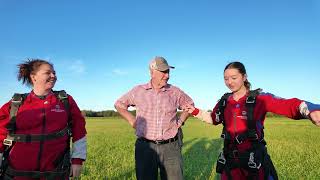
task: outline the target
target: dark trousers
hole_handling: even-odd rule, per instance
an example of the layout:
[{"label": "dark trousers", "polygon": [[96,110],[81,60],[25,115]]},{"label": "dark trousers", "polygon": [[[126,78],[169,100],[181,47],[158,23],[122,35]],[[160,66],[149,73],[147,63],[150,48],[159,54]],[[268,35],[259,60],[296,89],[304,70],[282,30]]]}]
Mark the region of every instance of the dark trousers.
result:
[{"label": "dark trousers", "polygon": [[160,169],[160,174],[161,180],[183,180],[183,170],[181,148],[181,144],[178,140],[170,143],[164,144],[155,144],[151,142],[147,142],[139,139],[136,140],[135,147],[135,156],[136,174],[137,180],[157,180],[158,176],[158,169]]}]

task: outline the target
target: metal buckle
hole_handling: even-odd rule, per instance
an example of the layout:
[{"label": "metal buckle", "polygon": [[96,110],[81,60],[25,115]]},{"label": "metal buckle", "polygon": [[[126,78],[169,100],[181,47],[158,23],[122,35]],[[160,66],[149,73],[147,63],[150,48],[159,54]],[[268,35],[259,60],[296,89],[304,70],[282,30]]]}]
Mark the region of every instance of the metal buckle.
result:
[{"label": "metal buckle", "polygon": [[246,103],[251,104],[255,102],[255,97],[251,97],[249,95],[246,99]]},{"label": "metal buckle", "polygon": [[226,163],[226,160],[223,153],[224,152],[220,152],[219,159],[218,157],[218,162],[224,164]]},{"label": "metal buckle", "polygon": [[248,163],[248,167],[254,169],[259,169],[261,167],[261,163],[259,163],[258,167],[257,165],[254,161],[254,152],[251,152],[250,155]]},{"label": "metal buckle", "polygon": [[221,113],[220,110],[215,112],[216,119],[215,120],[216,122],[220,122],[220,117]]},{"label": "metal buckle", "polygon": [[58,94],[58,98],[61,99],[67,99],[68,97],[65,91],[60,91]]},{"label": "metal buckle", "polygon": [[222,106],[225,106],[226,104],[226,100],[224,98]]},{"label": "metal buckle", "polygon": [[238,134],[235,138],[237,143],[239,144],[243,143],[243,141],[238,139],[239,135]]},{"label": "metal buckle", "polygon": [[226,135],[225,134],[221,134],[220,138],[221,137],[223,139],[227,138],[226,137]]},{"label": "metal buckle", "polygon": [[248,134],[248,138],[255,140],[258,140],[259,138],[259,137],[255,130],[251,131],[253,130],[249,130]]},{"label": "metal buckle", "polygon": [[12,99],[12,103],[17,104],[21,105],[20,104],[22,103],[23,99],[24,98],[20,97],[21,98],[16,100]]},{"label": "metal buckle", "polygon": [[8,146],[12,146],[13,142],[12,144],[13,140],[9,139],[8,140],[7,138],[3,140],[3,144]]}]

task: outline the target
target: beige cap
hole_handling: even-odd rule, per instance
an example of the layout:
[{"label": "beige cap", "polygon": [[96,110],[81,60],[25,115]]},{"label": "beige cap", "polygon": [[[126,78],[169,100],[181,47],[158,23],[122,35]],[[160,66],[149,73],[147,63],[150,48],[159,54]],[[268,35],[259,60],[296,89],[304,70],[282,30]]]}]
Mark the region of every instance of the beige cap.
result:
[{"label": "beige cap", "polygon": [[176,68],[172,66],[169,66],[167,62],[163,57],[157,56],[155,58],[151,60],[150,64],[150,68],[153,69],[160,71],[165,71],[169,69],[170,68]]}]

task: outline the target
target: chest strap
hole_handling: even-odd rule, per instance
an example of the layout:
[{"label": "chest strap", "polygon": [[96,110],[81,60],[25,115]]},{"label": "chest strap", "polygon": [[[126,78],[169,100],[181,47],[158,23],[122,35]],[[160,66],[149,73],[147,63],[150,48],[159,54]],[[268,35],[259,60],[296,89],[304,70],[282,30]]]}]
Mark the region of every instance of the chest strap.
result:
[{"label": "chest strap", "polygon": [[38,179],[42,178],[51,179],[55,179],[58,177],[64,177],[68,176],[69,172],[69,169],[66,169],[62,171],[20,171],[14,169],[9,166],[6,170],[5,175],[6,176],[21,177],[35,178]]},{"label": "chest strap", "polygon": [[35,142],[46,141],[63,137],[70,134],[70,128],[68,127],[66,127],[60,131],[52,133],[46,134],[41,134],[37,135],[33,134],[12,134],[8,135],[6,139],[4,139],[3,144],[9,146],[10,146],[13,144],[13,140],[15,142]]}]

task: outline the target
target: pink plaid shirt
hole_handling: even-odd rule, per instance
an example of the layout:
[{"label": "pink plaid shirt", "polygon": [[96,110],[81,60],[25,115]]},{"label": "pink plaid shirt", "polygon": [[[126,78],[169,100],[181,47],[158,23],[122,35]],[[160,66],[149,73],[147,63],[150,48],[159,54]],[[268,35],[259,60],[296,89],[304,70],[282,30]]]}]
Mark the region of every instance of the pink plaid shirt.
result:
[{"label": "pink plaid shirt", "polygon": [[193,100],[186,94],[180,89],[174,86],[169,84],[162,88],[158,92],[153,89],[151,83],[136,86],[132,89],[121,97],[116,101],[115,106],[126,109],[130,106],[135,106],[136,110],[136,133],[137,137],[143,137],[150,140],[165,140],[169,139],[173,137],[177,134],[178,129],[182,123],[177,115],[177,109],[181,109],[181,106],[188,104],[193,104]]}]

